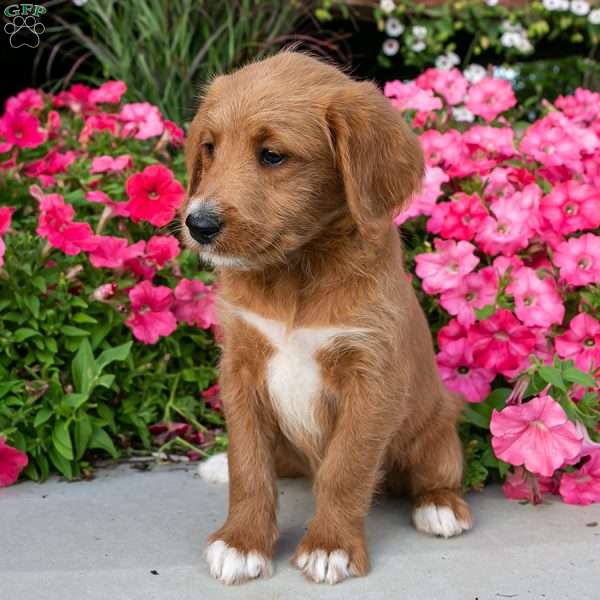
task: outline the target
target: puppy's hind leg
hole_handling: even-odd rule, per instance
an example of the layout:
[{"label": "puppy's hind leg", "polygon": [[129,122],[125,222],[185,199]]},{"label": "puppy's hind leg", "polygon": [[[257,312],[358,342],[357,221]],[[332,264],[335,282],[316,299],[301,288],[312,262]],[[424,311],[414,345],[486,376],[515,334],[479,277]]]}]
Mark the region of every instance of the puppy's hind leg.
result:
[{"label": "puppy's hind leg", "polygon": [[463,461],[462,446],[454,423],[451,419],[429,431],[408,448],[404,448],[400,462],[405,466],[404,472],[406,488],[414,503],[412,518],[414,525],[418,530],[428,534],[446,538],[458,535],[471,528],[473,521],[470,508],[463,498],[462,489]]}]

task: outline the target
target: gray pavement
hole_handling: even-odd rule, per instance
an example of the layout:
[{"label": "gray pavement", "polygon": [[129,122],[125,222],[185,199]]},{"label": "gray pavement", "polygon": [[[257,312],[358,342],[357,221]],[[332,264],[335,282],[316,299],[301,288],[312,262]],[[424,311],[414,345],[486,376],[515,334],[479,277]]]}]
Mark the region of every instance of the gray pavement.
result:
[{"label": "gray pavement", "polygon": [[583,508],[563,505],[558,500],[538,508],[504,500],[499,487],[469,495],[476,521],[475,528],[464,536],[448,540],[430,538],[415,531],[410,525],[408,503],[382,497],[377,501],[368,522],[372,567],[369,577],[348,580],[333,587],[309,583],[287,563],[314,505],[307,482],[280,482],[280,539],[273,578],[228,589],[210,578],[201,557],[206,535],[223,521],[227,503],[226,486],[204,483],[191,467],[162,467],[143,473],[124,465],[100,471],[94,481],[69,483],[55,479],[43,484],[25,483],[0,490],[0,600],[223,600],[320,599],[495,600],[501,599],[600,600],[600,505]]}]

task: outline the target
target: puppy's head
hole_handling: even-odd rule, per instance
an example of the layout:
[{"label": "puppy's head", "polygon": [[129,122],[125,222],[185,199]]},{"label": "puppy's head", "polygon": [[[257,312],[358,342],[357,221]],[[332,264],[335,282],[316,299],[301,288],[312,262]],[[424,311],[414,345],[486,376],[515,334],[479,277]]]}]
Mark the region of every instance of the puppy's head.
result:
[{"label": "puppy's head", "polygon": [[187,201],[182,213],[185,242],[199,250],[201,256],[218,266],[257,269],[286,261],[322,233],[337,219],[350,218],[363,236],[369,236],[382,227],[388,227],[392,212],[402,206],[419,186],[423,171],[423,158],[418,142],[398,113],[372,84],[355,82],[335,68],[298,53],[284,52],[274,57],[248,66],[230,75],[216,78],[209,86],[191,126],[186,144],[186,156],[189,184]]}]

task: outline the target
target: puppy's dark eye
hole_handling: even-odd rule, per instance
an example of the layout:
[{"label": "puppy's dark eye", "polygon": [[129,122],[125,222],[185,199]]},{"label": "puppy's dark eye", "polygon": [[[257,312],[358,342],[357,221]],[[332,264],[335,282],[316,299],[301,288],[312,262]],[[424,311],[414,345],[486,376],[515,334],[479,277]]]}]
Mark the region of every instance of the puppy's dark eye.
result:
[{"label": "puppy's dark eye", "polygon": [[274,151],[267,148],[265,148],[260,151],[260,163],[265,166],[278,166],[282,164],[286,160],[286,156],[278,153]]},{"label": "puppy's dark eye", "polygon": [[214,155],[215,148],[213,143],[204,143],[202,145],[208,157],[208,158],[212,159]]}]

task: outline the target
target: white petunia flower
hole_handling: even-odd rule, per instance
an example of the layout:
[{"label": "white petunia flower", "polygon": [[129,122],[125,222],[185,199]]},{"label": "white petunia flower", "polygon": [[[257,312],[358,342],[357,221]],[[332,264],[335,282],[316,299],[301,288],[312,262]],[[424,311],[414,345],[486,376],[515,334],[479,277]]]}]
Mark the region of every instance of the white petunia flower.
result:
[{"label": "white petunia flower", "polygon": [[520,36],[519,37],[515,44],[515,48],[520,52],[524,54],[530,53],[533,49],[533,46],[529,40],[526,35]]},{"label": "white petunia flower", "polygon": [[488,6],[493,7],[497,5],[498,4],[498,0],[485,0],[485,2]]},{"label": "white petunia flower", "polygon": [[572,0],[570,4],[570,9],[572,13],[578,16],[584,16],[589,13],[591,8],[589,3],[584,0]]},{"label": "white petunia flower", "polygon": [[464,69],[463,74],[469,83],[474,84],[486,77],[487,72],[485,68],[479,64],[473,63]]},{"label": "white petunia flower", "polygon": [[558,6],[559,6],[558,10],[564,11],[568,11],[570,7],[570,3],[569,0],[557,0],[558,2]]},{"label": "white petunia flower", "polygon": [[593,25],[600,25],[600,8],[598,8],[593,10],[589,13],[588,18],[589,22]]},{"label": "white petunia flower", "polygon": [[427,34],[427,28],[423,26],[414,26],[412,29],[412,34],[413,34],[415,38],[422,40],[422,39],[426,38]]},{"label": "white petunia flower", "polygon": [[400,48],[400,44],[399,44],[398,40],[391,38],[385,40],[382,46],[382,50],[385,55],[390,57],[395,56],[398,52]]},{"label": "white petunia flower", "polygon": [[391,17],[386,20],[385,25],[385,30],[386,34],[390,37],[398,37],[405,31],[405,27],[397,18]]},{"label": "white petunia flower", "polygon": [[453,117],[456,121],[461,122],[466,122],[470,123],[474,121],[475,117],[473,113],[468,109],[464,106],[455,106],[452,111]]},{"label": "white petunia flower", "polygon": [[415,42],[410,46],[411,50],[418,53],[423,51],[426,47],[426,43],[421,40],[419,40]]},{"label": "white petunia flower", "polygon": [[543,0],[543,5],[546,10],[551,11],[555,11],[560,10],[561,0]]},{"label": "white petunia flower", "polygon": [[442,70],[449,70],[460,63],[460,58],[455,52],[449,52],[445,54],[438,56],[435,60],[435,68]]},{"label": "white petunia flower", "polygon": [[503,46],[509,48],[516,46],[520,37],[516,32],[510,31],[505,31],[502,35],[500,41]]},{"label": "white petunia flower", "polygon": [[380,8],[385,14],[389,14],[395,10],[396,6],[394,0],[380,0]]},{"label": "white petunia flower", "polygon": [[72,0],[72,3],[77,6],[80,7],[84,6],[87,2],[89,0]]}]

